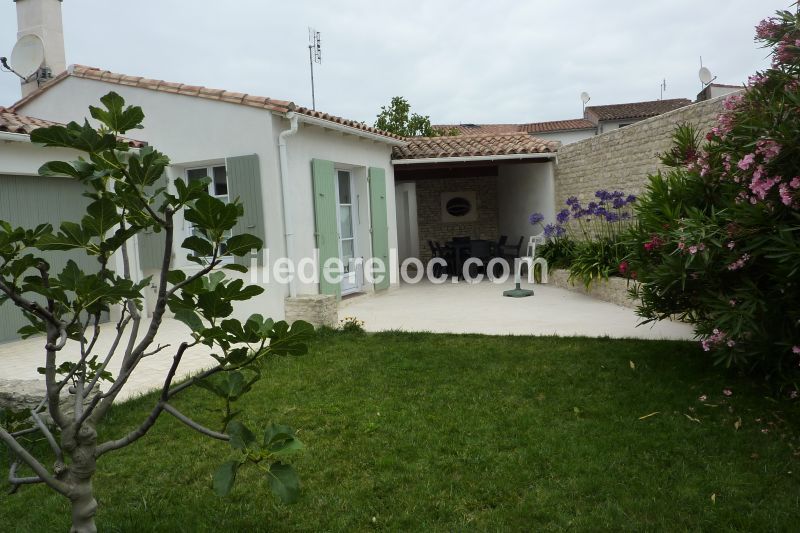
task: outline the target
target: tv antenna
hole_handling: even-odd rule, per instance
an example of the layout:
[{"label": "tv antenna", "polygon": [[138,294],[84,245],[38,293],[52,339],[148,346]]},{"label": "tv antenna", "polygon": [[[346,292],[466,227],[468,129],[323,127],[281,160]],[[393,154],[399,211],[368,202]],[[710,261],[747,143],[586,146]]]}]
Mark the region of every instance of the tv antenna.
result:
[{"label": "tv antenna", "polygon": [[25,83],[29,82],[36,74],[40,74],[36,78],[48,78],[45,74],[40,72],[40,68],[44,60],[44,46],[41,39],[37,36],[32,34],[28,34],[21,37],[15,45],[11,53],[10,58],[0,57],[0,62],[5,70],[12,72],[16,75]]},{"label": "tv antenna", "polygon": [[700,68],[698,74],[699,78],[701,82],[702,89],[704,89],[716,79],[716,76],[712,76],[711,72],[708,68],[703,66],[702,59],[702,55],[700,58]]},{"label": "tv antenna", "polygon": [[666,90],[666,81],[664,77],[660,85],[660,100],[663,100],[664,93]]},{"label": "tv antenna", "polygon": [[582,107],[584,114],[586,105],[590,100],[591,99],[589,94],[585,91],[580,93],[580,98],[582,102]]},{"label": "tv antenna", "polygon": [[314,29],[310,27],[308,28],[309,36],[309,43],[308,47],[311,77],[312,107],[315,111],[315,98],[314,75],[314,63],[321,64],[321,47],[320,32],[314,30]]}]

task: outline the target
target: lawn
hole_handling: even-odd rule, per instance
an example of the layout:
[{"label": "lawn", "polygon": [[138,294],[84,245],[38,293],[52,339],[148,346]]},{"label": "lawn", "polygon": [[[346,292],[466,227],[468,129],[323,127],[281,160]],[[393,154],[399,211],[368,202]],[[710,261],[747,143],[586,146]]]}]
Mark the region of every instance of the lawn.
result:
[{"label": "lawn", "polygon": [[[275,420],[296,426],[307,448],[294,462],[304,485],[299,504],[280,506],[256,470],[244,470],[229,498],[217,498],[209,488],[214,468],[228,457],[228,444],[203,438],[165,414],[149,434],[133,446],[101,459],[95,484],[100,507],[97,520],[100,531],[329,531],[380,530],[448,531],[461,530],[792,530],[800,514],[800,433],[798,407],[766,398],[765,391],[740,377],[723,375],[709,365],[695,343],[573,338],[543,338],[388,333],[363,336],[331,333],[314,341],[309,355],[272,361],[268,376],[242,406],[244,419],[256,427]],[[62,531],[68,529],[68,505],[41,487],[25,487],[17,495],[0,495],[0,531]],[[115,408],[102,438],[120,435],[143,418],[154,398],[146,397]],[[216,405],[206,391],[196,390],[179,399],[178,408],[214,425]]]}]

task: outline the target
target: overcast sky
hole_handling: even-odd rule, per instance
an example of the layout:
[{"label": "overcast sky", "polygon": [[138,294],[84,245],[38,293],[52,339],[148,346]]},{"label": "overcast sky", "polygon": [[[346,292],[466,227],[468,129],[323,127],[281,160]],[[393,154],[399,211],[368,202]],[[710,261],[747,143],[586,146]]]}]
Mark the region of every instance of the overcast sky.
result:
[{"label": "overcast sky", "polygon": [[[312,26],[322,33],[322,65],[315,65],[317,109],[372,124],[380,107],[398,94],[407,98],[416,112],[430,116],[434,123],[514,123],[575,118],[581,115],[580,91],[588,91],[593,105],[658,99],[661,80],[666,78],[665,98],[694,97],[701,88],[697,75],[701,57],[720,83],[742,84],[750,73],[767,66],[766,52],[753,42],[754,26],[778,9],[788,9],[791,0],[563,0],[344,1],[168,0],[64,0],[63,9],[67,64],[79,63],[123,73],[287,99],[311,107],[307,26]],[[16,38],[15,3],[5,0],[0,5],[0,55],[9,55]],[[0,105],[11,105],[19,96],[19,84],[11,74],[0,72]]]}]

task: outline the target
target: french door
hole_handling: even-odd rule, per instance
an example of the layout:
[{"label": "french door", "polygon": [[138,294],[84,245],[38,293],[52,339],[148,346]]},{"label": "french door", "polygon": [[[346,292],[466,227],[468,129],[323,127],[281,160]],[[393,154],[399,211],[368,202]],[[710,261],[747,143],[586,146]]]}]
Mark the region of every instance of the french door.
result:
[{"label": "french door", "polygon": [[356,262],[357,245],[355,227],[355,217],[353,177],[349,170],[337,170],[336,188],[338,225],[339,256],[343,263],[343,279],[341,283],[341,293],[346,294],[360,290],[359,274]]}]

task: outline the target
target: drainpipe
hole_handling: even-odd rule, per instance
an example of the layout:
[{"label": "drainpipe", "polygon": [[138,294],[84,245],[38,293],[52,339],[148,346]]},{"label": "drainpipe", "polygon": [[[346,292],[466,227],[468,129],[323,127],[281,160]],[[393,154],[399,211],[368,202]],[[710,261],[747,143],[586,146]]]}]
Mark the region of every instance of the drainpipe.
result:
[{"label": "drainpipe", "polygon": [[[289,260],[293,260],[294,255],[293,238],[294,237],[292,219],[290,207],[291,205],[291,199],[289,193],[289,171],[287,151],[286,138],[295,134],[298,129],[298,118],[294,112],[287,112],[286,117],[290,122],[290,128],[279,133],[279,141],[278,145],[279,149],[280,175],[281,182],[284,234],[284,239],[286,255]],[[289,297],[296,297],[296,292],[295,280],[293,276],[289,284]]]}]

